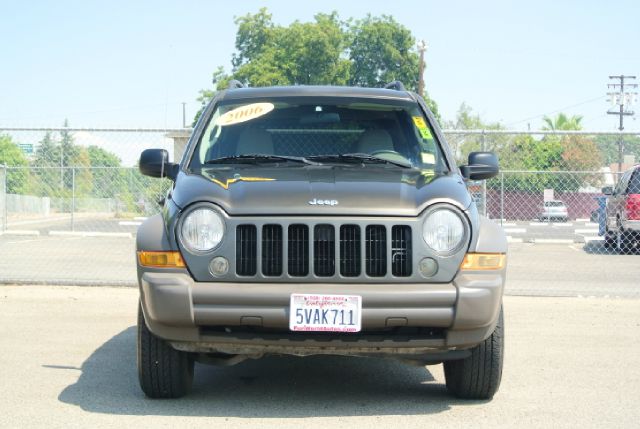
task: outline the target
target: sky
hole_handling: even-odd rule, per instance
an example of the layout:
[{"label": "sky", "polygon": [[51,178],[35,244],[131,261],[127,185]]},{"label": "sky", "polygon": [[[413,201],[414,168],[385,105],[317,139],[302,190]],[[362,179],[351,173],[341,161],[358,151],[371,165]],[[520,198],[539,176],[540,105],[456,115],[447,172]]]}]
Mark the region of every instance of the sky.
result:
[{"label": "sky", "polygon": [[[427,44],[425,83],[446,121],[453,119],[464,101],[486,121],[498,121],[510,129],[540,128],[542,116],[562,112],[582,115],[585,129],[615,130],[618,116],[606,115],[608,75],[640,73],[640,2],[566,1],[376,1],[267,1],[245,0],[233,2],[195,1],[39,1],[23,2],[0,0],[0,127],[28,127],[59,126],[66,117],[74,127],[134,127],[173,128],[182,126],[182,102],[186,103],[188,124],[199,107],[198,90],[211,87],[211,73],[220,65],[230,70],[236,31],[234,17],[256,12],[263,6],[268,8],[277,24],[287,25],[294,21],[312,21],[314,13],[337,11],[342,19],[389,14]],[[626,130],[640,130],[640,121],[627,119]]]}]

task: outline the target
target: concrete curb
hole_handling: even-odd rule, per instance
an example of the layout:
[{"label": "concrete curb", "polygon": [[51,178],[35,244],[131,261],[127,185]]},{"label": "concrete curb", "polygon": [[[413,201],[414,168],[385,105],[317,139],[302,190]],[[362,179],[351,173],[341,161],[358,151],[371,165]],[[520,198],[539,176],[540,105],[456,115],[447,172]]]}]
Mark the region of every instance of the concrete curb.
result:
[{"label": "concrete curb", "polygon": [[544,238],[530,238],[526,239],[520,238],[515,238],[511,236],[507,236],[507,243],[516,243],[539,244],[585,244],[592,241],[602,241],[605,239],[603,237],[593,236],[586,236],[574,239],[566,239]]},{"label": "concrete curb", "polygon": [[23,236],[38,236],[40,235],[40,231],[36,230],[7,230],[5,231],[0,231],[0,236],[4,235]]},{"label": "concrete curb", "polygon": [[88,237],[109,237],[128,238],[130,239],[134,237],[131,233],[117,232],[103,232],[81,231],[50,231],[49,234],[51,236],[65,236]]},{"label": "concrete curb", "polygon": [[131,281],[112,281],[90,280],[35,280],[13,279],[2,279],[0,282],[0,286],[71,286],[94,287],[138,287],[137,282]]},{"label": "concrete curb", "polygon": [[142,221],[120,221],[117,223],[121,226],[140,226],[142,223]]}]

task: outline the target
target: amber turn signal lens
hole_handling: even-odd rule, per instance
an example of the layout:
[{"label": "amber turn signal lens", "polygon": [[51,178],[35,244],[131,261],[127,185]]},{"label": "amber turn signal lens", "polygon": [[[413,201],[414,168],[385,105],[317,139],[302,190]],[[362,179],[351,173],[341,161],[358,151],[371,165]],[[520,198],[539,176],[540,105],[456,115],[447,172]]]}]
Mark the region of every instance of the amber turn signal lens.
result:
[{"label": "amber turn signal lens", "polygon": [[461,270],[471,271],[472,270],[498,270],[504,268],[506,261],[506,254],[490,253],[467,253],[461,265]]},{"label": "amber turn signal lens", "polygon": [[159,251],[139,251],[138,254],[139,263],[143,266],[161,268],[184,268],[185,264],[181,254],[177,251],[169,251],[165,252]]}]

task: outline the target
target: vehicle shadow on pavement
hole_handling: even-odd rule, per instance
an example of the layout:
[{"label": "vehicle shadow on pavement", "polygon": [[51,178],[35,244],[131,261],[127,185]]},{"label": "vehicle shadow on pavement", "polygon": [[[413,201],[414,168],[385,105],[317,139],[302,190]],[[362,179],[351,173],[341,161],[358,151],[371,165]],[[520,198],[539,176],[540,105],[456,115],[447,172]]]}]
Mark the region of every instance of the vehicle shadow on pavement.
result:
[{"label": "vehicle shadow on pavement", "polygon": [[605,247],[603,241],[591,241],[586,243],[583,247],[584,251],[589,254],[606,255],[614,256],[625,255],[635,255],[640,254],[640,247],[636,246],[634,247],[630,246],[622,252],[612,247]]},{"label": "vehicle shadow on pavement", "polygon": [[64,403],[76,405],[89,412],[125,415],[164,415],[263,418],[294,418],[324,416],[406,415],[438,413],[449,409],[451,405],[472,405],[479,401],[460,401],[448,395],[443,382],[435,381],[431,373],[423,367],[411,366],[390,360],[323,356],[301,358],[291,357],[270,357],[257,360],[249,360],[232,367],[215,367],[196,364],[194,385],[191,394],[179,400],[151,400],[146,398],[138,386],[135,345],[136,327],[131,327],[116,335],[100,347],[83,363],[79,379],[61,392],[58,399]]}]

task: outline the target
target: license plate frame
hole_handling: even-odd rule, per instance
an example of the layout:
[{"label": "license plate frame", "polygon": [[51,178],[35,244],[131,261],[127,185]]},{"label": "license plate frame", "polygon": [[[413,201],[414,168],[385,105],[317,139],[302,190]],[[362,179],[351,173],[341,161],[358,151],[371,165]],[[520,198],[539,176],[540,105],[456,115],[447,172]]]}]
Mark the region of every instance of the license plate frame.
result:
[{"label": "license plate frame", "polygon": [[296,332],[322,332],[353,333],[360,332],[362,327],[362,297],[358,295],[308,294],[292,293],[290,297],[290,309],[289,326],[290,330]]}]

